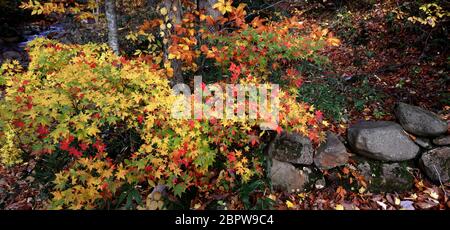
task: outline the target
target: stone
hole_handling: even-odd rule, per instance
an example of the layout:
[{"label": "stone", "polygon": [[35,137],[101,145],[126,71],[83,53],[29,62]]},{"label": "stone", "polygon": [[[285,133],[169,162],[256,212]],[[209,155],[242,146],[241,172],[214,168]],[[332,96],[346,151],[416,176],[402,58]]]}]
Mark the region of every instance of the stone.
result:
[{"label": "stone", "polygon": [[272,159],[272,163],[269,172],[269,177],[271,181],[273,189],[278,190],[290,192],[297,192],[304,191],[310,182],[309,173],[310,175],[311,170],[304,170],[298,169],[293,165],[289,163],[276,160],[277,159]]},{"label": "stone", "polygon": [[5,60],[7,59],[14,60],[20,60],[18,61],[22,60],[22,56],[19,52],[11,50],[9,51],[4,51],[2,55]]},{"label": "stone", "polygon": [[285,162],[289,162],[295,164],[311,165],[313,162],[313,147],[311,142],[309,138],[300,135],[296,133],[283,132],[283,133],[275,138],[271,143],[269,147],[268,153],[271,158],[281,161]]},{"label": "stone", "polygon": [[441,146],[450,145],[450,135],[446,135],[448,136],[443,136],[435,138],[432,142],[433,142],[433,144]]},{"label": "stone", "polygon": [[16,43],[20,41],[22,39],[18,36],[13,36],[9,37],[5,37],[1,38],[4,39],[2,40],[8,43]]},{"label": "stone", "polygon": [[437,115],[431,112],[419,107],[399,102],[396,106],[394,110],[396,116],[403,128],[408,132],[418,136],[433,137],[441,135],[446,133],[448,128],[447,122],[443,120]]},{"label": "stone", "polygon": [[403,210],[415,210],[414,205],[413,207],[414,202],[412,201],[411,201],[405,200],[407,201],[402,201],[400,202],[400,206],[401,206]]},{"label": "stone", "polygon": [[440,182],[445,183],[450,180],[450,147],[440,147],[428,151],[423,154],[420,159],[420,164],[423,170],[428,177],[432,180],[436,182]]},{"label": "stone", "polygon": [[357,161],[357,168],[361,174],[364,178],[368,185],[368,190],[372,192],[400,192],[409,190],[413,187],[414,183],[414,178],[412,174],[408,171],[409,166],[413,166],[411,162],[392,163],[385,163],[373,160],[359,158]]},{"label": "stone", "polygon": [[320,190],[321,189],[325,188],[326,184],[326,182],[325,178],[319,178],[321,179],[316,180],[315,185],[314,185],[316,189]]},{"label": "stone", "polygon": [[348,130],[348,140],[350,145],[355,152],[369,158],[385,161],[404,161],[412,159],[416,157],[420,149],[410,138],[398,124],[390,121],[362,121],[351,126]]},{"label": "stone", "polygon": [[331,132],[326,132],[326,138],[325,142],[320,145],[317,149],[314,158],[314,163],[319,169],[326,170],[343,165],[347,163],[350,155],[347,151],[344,145],[335,134]]},{"label": "stone", "polygon": [[416,137],[414,141],[416,144],[425,149],[431,149],[433,147],[431,141],[429,139],[421,137]]}]

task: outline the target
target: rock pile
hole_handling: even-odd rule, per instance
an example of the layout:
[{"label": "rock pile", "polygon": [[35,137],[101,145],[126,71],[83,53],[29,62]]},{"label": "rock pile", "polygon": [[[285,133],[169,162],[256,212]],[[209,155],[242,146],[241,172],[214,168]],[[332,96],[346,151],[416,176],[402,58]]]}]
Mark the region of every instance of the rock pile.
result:
[{"label": "rock pile", "polygon": [[[445,183],[450,181],[450,137],[448,133],[448,124],[437,115],[422,108],[398,102],[394,112],[399,123],[391,121],[363,121],[355,123],[348,128],[346,140],[332,132],[327,132],[325,141],[314,150],[312,144],[308,138],[295,133],[289,133],[285,132],[275,138],[269,145],[268,152],[270,160],[268,175],[271,179],[273,188],[289,192],[305,191],[314,187],[321,188],[325,186],[325,181],[322,174],[325,170],[329,172],[338,167],[346,165],[355,169],[364,179],[369,190],[376,192],[401,192],[412,188],[414,179],[412,172],[421,169],[427,177],[436,183]],[[326,183],[331,182],[332,177],[328,177]],[[353,164],[349,164],[350,159]],[[316,186],[318,182],[321,186]]]}]

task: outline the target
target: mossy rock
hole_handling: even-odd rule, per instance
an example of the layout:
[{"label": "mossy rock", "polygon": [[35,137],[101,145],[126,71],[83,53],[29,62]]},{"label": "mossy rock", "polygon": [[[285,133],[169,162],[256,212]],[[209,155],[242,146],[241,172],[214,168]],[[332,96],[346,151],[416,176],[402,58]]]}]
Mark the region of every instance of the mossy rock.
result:
[{"label": "mossy rock", "polygon": [[322,173],[317,168],[299,165],[295,165],[288,162],[283,162],[272,158],[270,165],[268,174],[271,184],[273,190],[289,192],[290,193],[299,192],[303,192],[308,191],[314,188],[316,181],[323,178]]},{"label": "mossy rock", "polygon": [[409,190],[413,187],[414,181],[413,175],[409,172],[408,168],[413,168],[414,166],[413,162],[411,161],[389,163],[375,160],[371,160],[359,157],[357,157],[353,160],[355,160],[357,168],[364,177],[368,185],[368,190],[372,192],[401,192]]}]

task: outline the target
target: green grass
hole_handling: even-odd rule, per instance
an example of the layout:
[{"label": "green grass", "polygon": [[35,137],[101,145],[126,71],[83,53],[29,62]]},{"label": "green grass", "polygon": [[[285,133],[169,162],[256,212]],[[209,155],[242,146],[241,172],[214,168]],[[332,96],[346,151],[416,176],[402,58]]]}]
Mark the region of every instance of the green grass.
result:
[{"label": "green grass", "polygon": [[[330,77],[325,79],[315,80],[303,84],[299,90],[299,100],[306,102],[313,105],[324,113],[326,118],[333,121],[338,122],[342,120],[347,120],[349,115],[346,113],[354,108],[358,111],[362,111],[368,105],[374,102],[380,101],[383,99],[383,95],[371,86],[367,78],[365,78],[358,82],[353,84],[346,83],[339,79]],[[380,110],[376,110],[374,116],[381,117],[384,115],[384,111]]]},{"label": "green grass", "polygon": [[337,81],[339,80],[329,78],[323,82],[311,83],[304,83],[299,90],[300,100],[316,106],[320,110],[324,113],[327,118],[335,121],[339,121],[343,118],[344,114],[344,110],[347,104],[347,100],[343,93],[338,90],[336,86],[341,83]]}]

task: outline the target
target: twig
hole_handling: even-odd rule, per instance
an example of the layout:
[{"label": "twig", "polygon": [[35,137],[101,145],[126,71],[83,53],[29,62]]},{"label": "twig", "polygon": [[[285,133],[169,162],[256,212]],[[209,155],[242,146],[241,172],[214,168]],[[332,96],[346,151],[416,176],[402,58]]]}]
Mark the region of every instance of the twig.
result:
[{"label": "twig", "polygon": [[433,168],[435,169],[436,173],[438,176],[439,181],[441,185],[441,189],[443,190],[445,197],[447,197],[447,194],[442,181],[440,175],[440,174],[437,170],[437,169],[433,163]]},{"label": "twig", "polygon": [[430,39],[432,32],[435,30],[431,30],[428,34],[426,40],[425,40],[423,49],[421,53],[421,54],[418,59],[420,59],[418,60],[422,59],[425,55],[426,50],[428,46],[429,37]]},{"label": "twig", "polygon": [[[258,12],[265,10],[274,6],[282,2],[284,2],[284,0],[281,0],[268,6],[264,8],[258,10]],[[255,13],[251,13],[246,16],[245,19],[246,19],[250,16],[256,14],[256,11]]]}]

